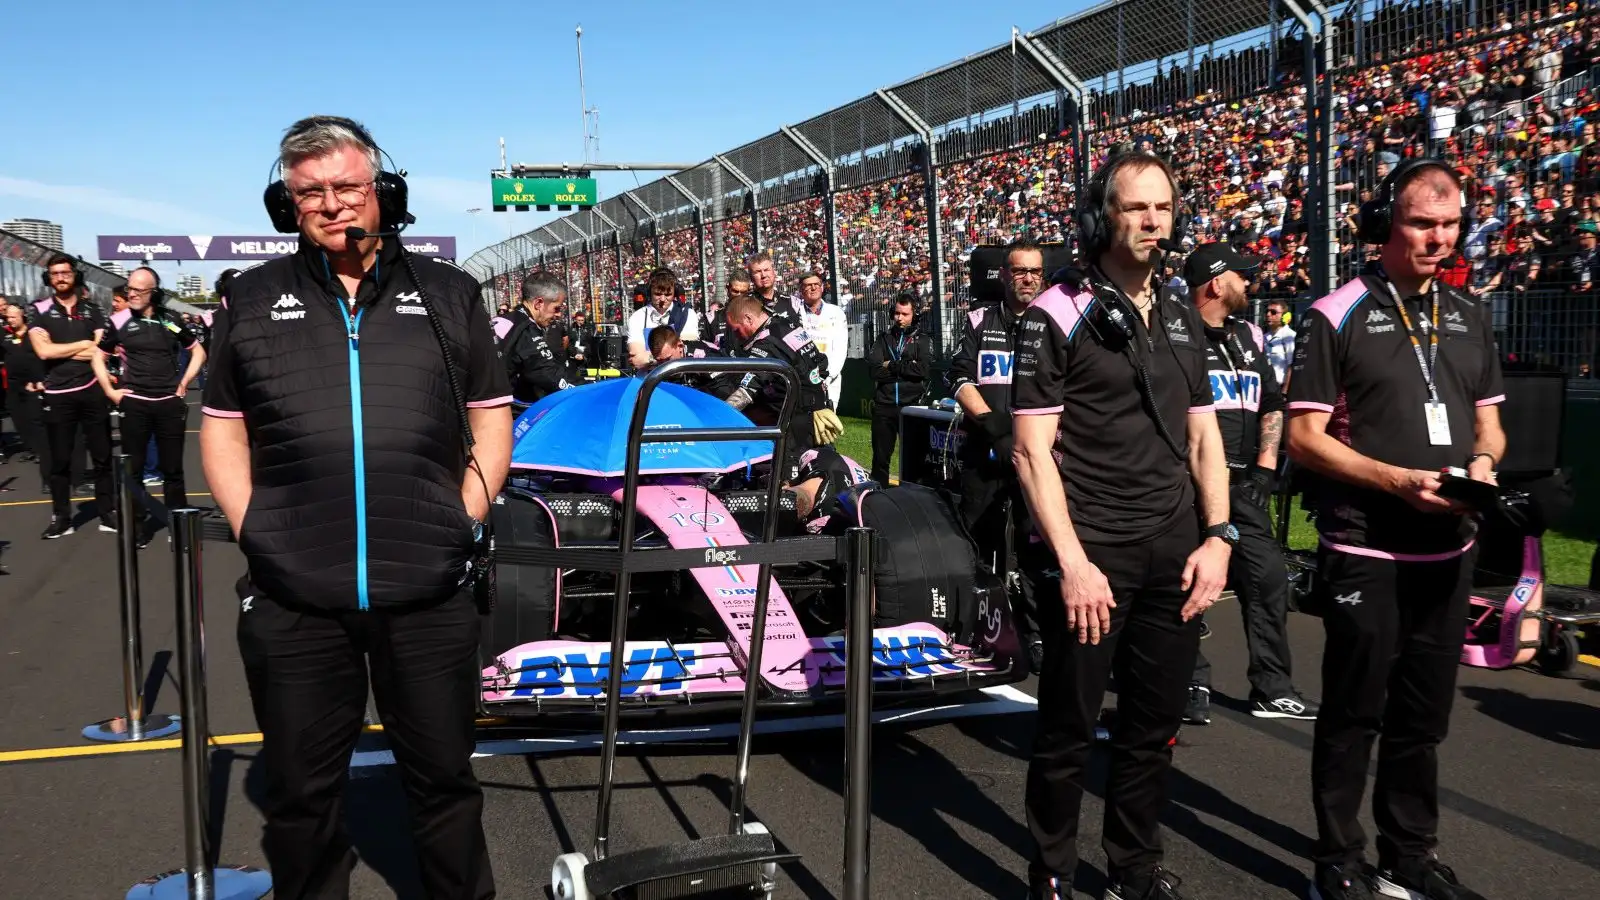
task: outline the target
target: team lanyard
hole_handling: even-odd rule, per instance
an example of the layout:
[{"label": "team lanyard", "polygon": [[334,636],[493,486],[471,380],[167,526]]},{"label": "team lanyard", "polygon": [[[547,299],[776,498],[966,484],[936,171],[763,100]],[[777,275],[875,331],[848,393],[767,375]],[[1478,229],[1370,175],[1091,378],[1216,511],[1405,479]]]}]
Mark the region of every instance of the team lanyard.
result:
[{"label": "team lanyard", "polygon": [[1415,333],[1405,304],[1394,285],[1385,277],[1385,284],[1395,303],[1430,394],[1430,402],[1437,403],[1439,399],[1436,384],[1436,368],[1439,340],[1438,336],[1439,324],[1439,299],[1438,280],[1434,279],[1431,292],[1431,328],[1427,330],[1430,344],[1429,353],[1425,357],[1419,341]]}]

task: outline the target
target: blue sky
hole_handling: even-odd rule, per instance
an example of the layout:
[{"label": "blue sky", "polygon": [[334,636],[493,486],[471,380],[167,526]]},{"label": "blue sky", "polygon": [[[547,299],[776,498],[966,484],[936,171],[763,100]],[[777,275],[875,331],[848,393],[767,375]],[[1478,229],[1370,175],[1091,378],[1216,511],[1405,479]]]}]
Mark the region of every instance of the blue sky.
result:
[{"label": "blue sky", "polygon": [[[932,68],[1009,40],[1012,25],[1030,30],[1089,5],[1081,0],[1051,5],[1021,0],[752,3],[715,2],[451,3],[151,2],[130,5],[90,2],[9,4],[0,79],[9,88],[0,121],[0,219],[35,216],[63,223],[69,250],[93,259],[97,234],[270,234],[260,199],[283,127],[307,113],[342,114],[364,121],[409,175],[416,234],[458,236],[462,255],[558,215],[487,210],[489,170],[499,164],[498,138],[505,137],[511,162],[578,161],[583,150],[573,28],[582,23],[588,103],[600,109],[601,160],[698,161]],[[601,176],[602,198],[634,185],[633,175]],[[219,264],[168,264],[163,272],[216,274]]]}]

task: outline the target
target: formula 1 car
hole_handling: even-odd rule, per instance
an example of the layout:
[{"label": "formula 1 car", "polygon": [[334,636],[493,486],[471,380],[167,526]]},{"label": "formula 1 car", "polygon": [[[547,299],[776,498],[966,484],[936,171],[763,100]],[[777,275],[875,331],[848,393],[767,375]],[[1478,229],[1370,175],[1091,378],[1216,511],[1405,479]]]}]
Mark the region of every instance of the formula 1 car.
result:
[{"label": "formula 1 car", "polygon": [[[626,639],[620,697],[624,717],[738,710],[744,689],[759,566],[747,562],[771,532],[773,552],[799,548],[771,568],[758,697],[761,708],[802,708],[844,699],[844,576],[833,546],[842,546],[844,529],[860,524],[875,529],[878,549],[874,585],[874,682],[879,702],[917,702],[1020,680],[1026,676],[1002,582],[983,565],[948,495],[921,485],[890,487],[870,483],[859,466],[820,448],[804,457],[801,483],[783,487],[769,523],[771,443],[643,440],[640,434],[664,429],[755,428],[748,418],[710,395],[671,381],[655,385],[641,423],[632,421],[642,378],[622,378],[571,388],[537,402],[516,419],[511,479],[493,505],[496,599],[483,630],[482,714],[505,720],[595,715],[605,706],[619,578],[626,581]],[[696,566],[673,569],[617,562],[688,551]],[[636,479],[634,509],[622,505],[629,477]]]}]

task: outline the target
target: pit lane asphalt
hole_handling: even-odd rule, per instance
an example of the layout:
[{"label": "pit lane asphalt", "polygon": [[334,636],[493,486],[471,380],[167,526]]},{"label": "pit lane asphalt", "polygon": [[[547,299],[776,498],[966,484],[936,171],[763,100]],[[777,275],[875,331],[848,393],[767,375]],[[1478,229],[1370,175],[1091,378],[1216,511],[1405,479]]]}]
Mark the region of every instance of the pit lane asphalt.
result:
[{"label": "pit lane asphalt", "polygon": [[[1441,751],[1443,854],[1465,879],[1490,898],[1591,897],[1600,874],[1600,670],[1584,667],[1572,678],[1554,679],[1532,672],[1461,669],[1451,737]],[[876,738],[872,883],[879,898],[1022,897],[1028,840],[1022,803],[1032,715],[1013,703],[1004,714],[879,727]],[[1216,668],[1213,725],[1184,728],[1176,754],[1166,826],[1167,862],[1194,898],[1302,897],[1313,823],[1307,785],[1311,724],[1255,720],[1245,712],[1244,648],[1236,606],[1212,615],[1213,637],[1203,645]],[[15,491],[0,495],[0,538],[8,576],[0,577],[0,752],[86,746],[82,726],[115,714],[120,700],[115,538],[92,527],[53,543],[38,540],[49,514],[32,465],[14,461],[0,470]],[[0,764],[0,897],[120,898],[136,881],[183,865],[179,754],[171,749],[64,758],[50,752]],[[594,751],[545,751],[533,754],[487,756],[474,763],[486,790],[485,825],[501,897],[543,897],[554,855],[591,844],[598,757]],[[784,868],[778,897],[841,896],[843,733],[832,728],[768,735],[757,740],[747,807],[802,861]],[[621,751],[612,846],[619,850],[714,833],[725,825],[732,742],[711,740]],[[392,765],[354,767],[346,808],[362,862],[353,882],[352,897],[419,897],[402,790]],[[235,546],[211,544],[204,556],[211,731],[215,736],[255,732],[233,633],[238,614],[231,584],[244,567]],[[262,865],[257,748],[247,739],[214,749],[212,803],[222,863]],[[142,555],[144,647],[157,712],[177,712],[172,559],[164,533]],[[1098,897],[1105,876],[1099,844],[1103,758],[1098,754],[1083,819],[1080,895]],[[1298,684],[1312,697],[1319,691],[1320,628],[1314,619],[1295,615],[1290,626]],[[195,503],[206,502],[194,437],[190,435],[189,472]],[[364,738],[365,761],[381,760],[382,737]]]}]

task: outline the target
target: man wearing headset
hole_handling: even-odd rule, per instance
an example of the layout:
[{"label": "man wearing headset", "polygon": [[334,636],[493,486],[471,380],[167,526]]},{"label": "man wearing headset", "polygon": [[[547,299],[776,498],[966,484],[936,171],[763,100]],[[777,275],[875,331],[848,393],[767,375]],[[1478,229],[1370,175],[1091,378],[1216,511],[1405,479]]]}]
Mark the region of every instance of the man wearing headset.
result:
[{"label": "man wearing headset", "polygon": [[53,295],[35,303],[29,333],[30,341],[45,370],[43,414],[49,448],[52,521],[41,536],[48,541],[74,533],[71,518],[71,480],[74,449],[80,430],[90,457],[96,504],[100,517],[99,531],[114,533],[117,529],[111,467],[110,407],[105,394],[95,389],[96,379],[93,364],[108,323],[105,313],[84,295],[81,275],[72,257],[57,253],[47,261],[45,280]]},{"label": "man wearing headset", "polygon": [[[1356,279],[1313,304],[1299,331],[1289,397],[1289,452],[1293,460],[1323,477],[1316,520],[1320,536],[1317,588],[1326,636],[1323,658],[1323,704],[1315,730],[1312,764],[1313,799],[1318,826],[1312,896],[1327,900],[1364,900],[1373,896],[1454,900],[1478,899],[1437,859],[1438,747],[1447,732],[1472,582],[1474,525],[1444,469],[1466,469],[1466,479],[1492,484],[1506,444],[1497,407],[1505,398],[1488,307],[1441,282],[1442,264],[1454,254],[1463,225],[1462,192],[1455,172],[1441,162],[1423,159],[1403,164],[1388,176],[1360,213],[1358,237],[1381,248],[1379,258]],[[1366,837],[1358,821],[1374,739],[1380,744],[1372,810],[1378,828],[1376,873],[1364,866]]]},{"label": "man wearing headset", "polygon": [[1112,669],[1118,674],[1119,716],[1113,729],[1103,831],[1110,881],[1106,900],[1180,900],[1179,879],[1162,869],[1160,826],[1172,741],[1180,726],[1199,642],[1199,616],[1214,604],[1223,587],[1237,531],[1228,523],[1228,473],[1204,361],[1202,321],[1160,283],[1161,246],[1177,232],[1179,193],[1172,171],[1158,156],[1135,152],[1113,157],[1097,173],[1079,208],[1080,252],[1087,270],[1041,294],[1024,314],[1017,340],[1013,401],[1016,468],[1039,540],[1025,547],[1023,575],[1033,582],[1044,647],[1036,734],[1026,793],[1028,822],[1037,847],[1029,867],[1032,898],[1067,898],[1078,861],[1078,819],[1096,720]]},{"label": "man wearing headset", "polygon": [[[1015,344],[1026,308],[1046,289],[1043,247],[1025,236],[1007,245],[1002,277],[1004,301],[982,306],[968,314],[948,374],[953,396],[964,413],[964,436],[959,447],[962,517],[984,556],[994,560],[996,572],[1015,570],[1015,546],[1027,540],[1031,528],[1013,464],[1012,384],[1015,371]],[[1039,635],[1037,608],[1028,579],[1013,581],[1011,594],[1020,643],[1028,651],[1030,670],[1037,674],[1042,667],[1043,645]],[[1007,546],[1006,531],[1012,531],[1012,548]]]},{"label": "man wearing headset", "polygon": [[649,293],[648,301],[637,308],[629,317],[627,324],[627,342],[629,361],[635,368],[647,368],[652,362],[649,350],[649,337],[652,330],[660,325],[670,325],[683,340],[699,340],[699,316],[687,302],[677,302],[679,285],[675,274],[669,269],[659,268],[651,272],[646,286]]},{"label": "man wearing headset", "polygon": [[265,850],[279,897],[345,897],[355,856],[343,825],[342,799],[370,685],[408,795],[424,896],[478,900],[495,894],[481,821],[482,792],[471,767],[480,681],[477,653],[481,613],[474,601],[473,560],[491,504],[506,475],[510,454],[510,393],[476,281],[450,263],[407,255],[394,231],[407,223],[404,180],[381,168],[379,149],[365,128],[347,118],[317,116],[293,124],[278,146],[282,179],[264,197],[276,229],[300,234],[298,252],[238,275],[212,341],[212,372],[205,392],[201,447],[206,479],[249,565],[240,582],[238,640],[263,744]]},{"label": "man wearing headset", "polygon": [[[128,274],[127,308],[112,314],[92,364],[101,391],[122,412],[121,431],[122,448],[134,459],[135,472],[144,472],[149,441],[153,436],[167,510],[188,507],[183,462],[188,407],[184,397],[203,366],[207,355],[193,331],[164,310],[164,297],[156,271],[142,266]],[[140,527],[139,546],[147,545],[151,537],[141,524],[149,518],[149,511],[121,510],[121,520],[130,527]],[[113,385],[106,357],[114,354],[122,360],[120,379]],[[180,350],[189,350],[188,364],[179,375]]]}]

